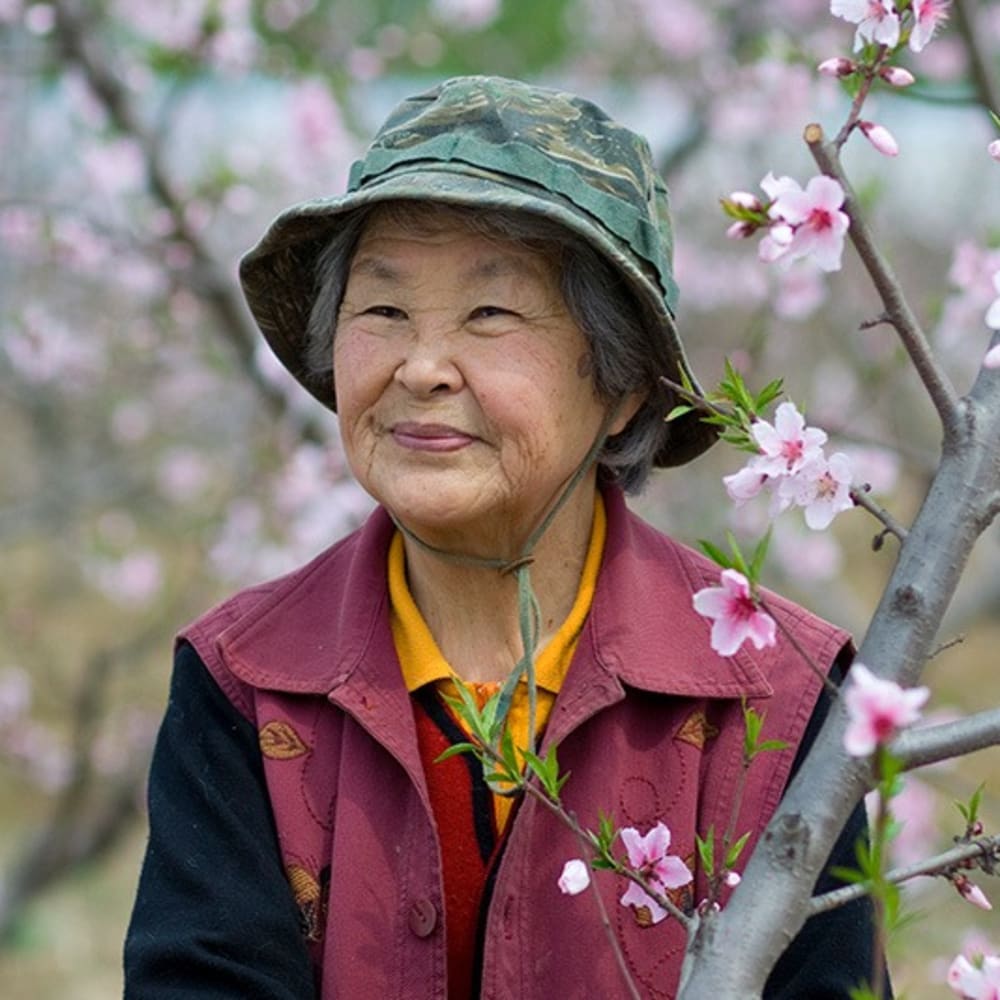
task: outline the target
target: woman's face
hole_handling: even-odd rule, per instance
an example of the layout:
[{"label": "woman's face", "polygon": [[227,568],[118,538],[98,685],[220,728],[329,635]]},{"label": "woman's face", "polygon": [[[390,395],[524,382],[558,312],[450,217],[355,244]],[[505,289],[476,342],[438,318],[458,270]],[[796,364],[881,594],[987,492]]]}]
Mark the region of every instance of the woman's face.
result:
[{"label": "woman's face", "polygon": [[[584,457],[598,433],[606,412],[593,387],[587,342],[563,302],[554,265],[543,256],[514,244],[485,238],[453,224],[402,228],[388,218],[376,216],[362,235],[349,272],[334,344],[334,369],[340,427],[348,460],[361,485],[409,528],[434,545],[463,545],[462,551],[492,556],[511,556]],[[626,424],[636,407],[625,407],[610,432],[615,433]],[[586,486],[577,491],[592,503]]]}]

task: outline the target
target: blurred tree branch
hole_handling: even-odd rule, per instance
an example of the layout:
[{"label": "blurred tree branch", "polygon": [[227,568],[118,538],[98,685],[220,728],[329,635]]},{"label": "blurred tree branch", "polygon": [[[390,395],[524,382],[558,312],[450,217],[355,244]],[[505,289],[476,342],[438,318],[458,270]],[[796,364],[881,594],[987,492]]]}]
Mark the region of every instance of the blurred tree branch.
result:
[{"label": "blurred tree branch", "polygon": [[[191,290],[206,302],[217,318],[219,332],[228,341],[243,371],[260,393],[268,406],[276,415],[285,415],[289,409],[282,393],[264,379],[254,360],[260,337],[238,289],[209,246],[188,223],[184,212],[185,199],[168,174],[156,134],[145,126],[126,87],[114,70],[114,64],[107,47],[100,44],[98,15],[84,13],[84,5],[73,0],[54,0],[56,41],[66,62],[77,66],[117,129],[132,138],[142,150],[150,191],[169,213],[175,230],[174,237],[191,249],[192,263],[185,274]],[[303,421],[300,432],[304,439],[318,441],[324,438],[315,422]]]},{"label": "blurred tree branch", "polygon": [[44,890],[82,864],[99,859],[115,847],[142,814],[142,796],[149,760],[148,754],[135,754],[123,771],[108,782],[106,787],[98,786],[92,754],[95,738],[105,722],[108,687],[114,671],[121,663],[131,663],[160,643],[164,629],[159,620],[118,646],[98,650],[88,660],[78,688],[73,712],[72,757],[70,776],[55,801],[44,828],[29,833],[26,845],[0,878],[0,945],[8,940],[26,905]]}]

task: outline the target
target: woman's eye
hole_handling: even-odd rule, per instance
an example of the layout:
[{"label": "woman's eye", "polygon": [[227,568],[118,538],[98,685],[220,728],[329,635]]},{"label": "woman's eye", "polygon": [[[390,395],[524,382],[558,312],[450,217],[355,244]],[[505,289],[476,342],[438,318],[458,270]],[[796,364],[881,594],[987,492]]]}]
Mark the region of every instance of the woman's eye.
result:
[{"label": "woman's eye", "polygon": [[487,319],[499,316],[510,316],[514,314],[511,311],[502,307],[497,306],[487,305],[478,307],[471,312],[470,318],[474,320],[479,319]]},{"label": "woman's eye", "polygon": [[375,305],[365,309],[363,314],[396,320],[405,319],[406,315],[404,311],[396,307],[388,305]]}]

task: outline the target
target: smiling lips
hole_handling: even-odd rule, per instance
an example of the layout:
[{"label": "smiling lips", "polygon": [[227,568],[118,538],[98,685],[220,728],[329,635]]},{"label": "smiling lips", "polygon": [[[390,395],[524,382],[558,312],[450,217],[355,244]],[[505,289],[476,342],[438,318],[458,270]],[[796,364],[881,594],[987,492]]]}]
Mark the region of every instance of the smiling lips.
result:
[{"label": "smiling lips", "polygon": [[448,425],[412,422],[400,422],[392,426],[391,434],[395,442],[402,447],[410,450],[430,452],[448,452],[458,450],[474,442],[477,438]]}]

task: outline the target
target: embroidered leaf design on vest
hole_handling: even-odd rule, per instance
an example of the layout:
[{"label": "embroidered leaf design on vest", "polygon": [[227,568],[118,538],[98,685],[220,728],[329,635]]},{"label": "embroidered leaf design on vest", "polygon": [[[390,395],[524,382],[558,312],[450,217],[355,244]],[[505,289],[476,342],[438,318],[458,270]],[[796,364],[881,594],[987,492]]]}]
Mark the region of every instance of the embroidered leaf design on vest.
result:
[{"label": "embroidered leaf design on vest", "polygon": [[309,870],[300,865],[290,863],[285,870],[300,912],[300,919],[302,932],[308,941],[319,941],[322,937],[323,919],[322,890],[320,882]]},{"label": "embroidered leaf design on vest", "polygon": [[693,712],[682,724],[676,733],[674,738],[679,741],[688,743],[701,751],[707,741],[717,736],[719,731],[717,727],[709,723],[704,710],[699,709]]},{"label": "embroidered leaf design on vest", "polygon": [[318,902],[320,898],[320,884],[316,877],[305,867],[295,864],[290,864],[285,871],[292,889],[295,900],[301,906],[305,904]]},{"label": "embroidered leaf design on vest", "polygon": [[297,758],[309,752],[309,748],[290,724],[282,721],[273,721],[264,725],[259,732],[259,741],[262,754],[268,758],[284,760]]}]

